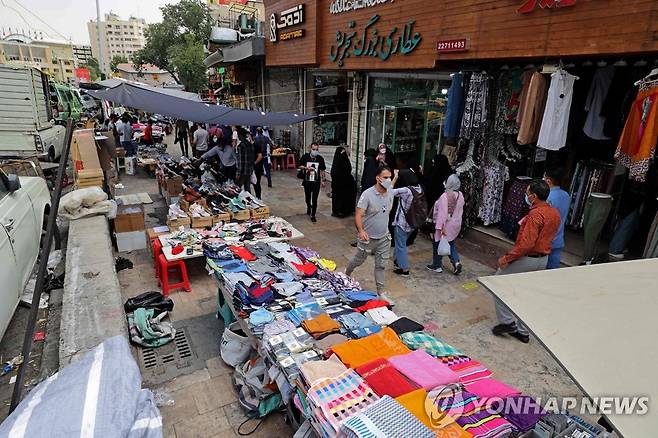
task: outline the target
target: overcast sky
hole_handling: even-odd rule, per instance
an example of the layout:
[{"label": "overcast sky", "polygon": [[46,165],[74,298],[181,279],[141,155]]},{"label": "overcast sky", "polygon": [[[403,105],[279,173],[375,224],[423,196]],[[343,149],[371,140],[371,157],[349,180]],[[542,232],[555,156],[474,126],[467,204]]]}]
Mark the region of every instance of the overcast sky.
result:
[{"label": "overcast sky", "polygon": [[[91,19],[96,20],[95,0],[0,0],[0,28],[4,28],[5,35],[11,27],[12,33],[19,29],[37,31],[42,31],[44,35],[53,39],[71,39],[75,43],[89,44],[89,37],[86,23]],[[159,7],[165,4],[178,2],[176,0],[100,0],[101,20],[104,13],[111,11],[116,13],[122,18],[128,18],[131,14],[145,19],[147,23],[158,22],[162,19]],[[32,14],[36,15],[48,24],[42,22]]]}]

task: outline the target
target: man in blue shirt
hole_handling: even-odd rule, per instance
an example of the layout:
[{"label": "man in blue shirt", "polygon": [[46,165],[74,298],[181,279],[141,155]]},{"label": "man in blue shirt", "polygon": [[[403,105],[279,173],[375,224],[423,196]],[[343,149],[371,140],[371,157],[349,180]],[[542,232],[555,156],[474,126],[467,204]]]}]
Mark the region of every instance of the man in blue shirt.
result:
[{"label": "man in blue shirt", "polygon": [[552,206],[558,210],[560,215],[560,224],[556,235],[551,245],[551,252],[548,259],[546,269],[555,269],[560,267],[561,254],[564,247],[564,227],[568,214],[571,201],[569,194],[559,186],[563,176],[563,170],[559,168],[546,169],[543,180],[550,186],[550,193],[547,200],[548,204]]}]

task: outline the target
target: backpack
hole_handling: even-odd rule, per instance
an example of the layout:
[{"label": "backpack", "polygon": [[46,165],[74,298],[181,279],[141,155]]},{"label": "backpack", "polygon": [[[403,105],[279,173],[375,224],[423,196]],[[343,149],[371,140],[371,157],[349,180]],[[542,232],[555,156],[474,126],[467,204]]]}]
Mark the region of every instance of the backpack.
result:
[{"label": "backpack", "polygon": [[407,210],[403,210],[406,220],[410,227],[417,229],[421,227],[426,222],[428,215],[427,201],[426,200],[425,194],[422,190],[418,191],[411,187],[407,187],[411,192],[413,198],[409,207]]}]

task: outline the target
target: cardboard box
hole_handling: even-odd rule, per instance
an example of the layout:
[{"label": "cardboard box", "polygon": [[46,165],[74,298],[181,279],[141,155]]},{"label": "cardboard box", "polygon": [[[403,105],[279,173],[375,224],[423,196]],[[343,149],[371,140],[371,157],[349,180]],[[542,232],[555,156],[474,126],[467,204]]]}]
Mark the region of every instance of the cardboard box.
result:
[{"label": "cardboard box", "polygon": [[225,213],[218,214],[213,216],[213,225],[214,225],[221,222],[225,223],[231,221],[231,217],[230,213],[227,212]]},{"label": "cardboard box", "polygon": [[241,210],[236,213],[235,212],[231,212],[231,216],[233,220],[240,221],[242,221],[250,219],[251,215],[249,210]]},{"label": "cardboard box", "polygon": [[266,218],[270,216],[270,212],[269,207],[265,206],[264,207],[260,207],[255,209],[250,209],[250,214],[251,218],[257,219],[261,219]]},{"label": "cardboard box", "polygon": [[192,217],[191,220],[192,228],[204,228],[208,226],[212,226],[213,224],[213,219],[212,215],[207,217]]},{"label": "cardboard box", "polygon": [[146,235],[143,230],[142,231],[120,232],[115,233],[117,244],[117,248],[118,252],[126,252],[143,249],[147,249],[147,244]]},{"label": "cardboard box", "polygon": [[182,186],[183,180],[181,176],[177,176],[172,178],[166,178],[165,183],[167,193],[169,197],[174,197],[179,195],[182,191]]},{"label": "cardboard box", "polygon": [[142,205],[131,205],[127,206],[123,205],[119,205],[117,209],[117,215],[114,220],[115,230],[118,233],[141,231],[145,230],[144,210]]},{"label": "cardboard box", "polygon": [[158,226],[160,227],[150,228],[146,230],[147,239],[150,241],[155,238],[161,235],[165,234],[169,234],[169,230],[167,226]]},{"label": "cardboard box", "polygon": [[181,193],[179,196],[179,205],[182,210],[186,212],[189,212],[189,207],[194,203],[196,203],[204,207],[205,208],[207,208],[207,204],[205,198],[200,198],[193,202],[193,203],[189,203],[188,201],[184,199],[184,197]]},{"label": "cardboard box", "polygon": [[188,228],[191,226],[191,219],[189,216],[185,218],[167,219],[167,227],[168,225],[170,231],[172,231],[176,230],[181,226]]}]

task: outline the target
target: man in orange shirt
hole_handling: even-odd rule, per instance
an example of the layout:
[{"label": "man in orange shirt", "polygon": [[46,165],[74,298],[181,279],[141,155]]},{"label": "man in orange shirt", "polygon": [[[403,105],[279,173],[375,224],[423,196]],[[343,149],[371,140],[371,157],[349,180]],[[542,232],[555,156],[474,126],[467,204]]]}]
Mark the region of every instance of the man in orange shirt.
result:
[{"label": "man in orange shirt", "polygon": [[[548,257],[551,251],[551,244],[559,228],[560,222],[560,214],[555,208],[549,205],[546,201],[550,193],[550,187],[542,180],[530,182],[526,192],[525,199],[530,207],[529,213],[521,220],[519,232],[514,247],[498,260],[498,270],[495,275],[501,275],[542,270],[546,268]],[[525,343],[529,343],[529,333],[526,327],[518,321],[506,306],[500,300],[495,299],[496,311],[499,323],[492,331],[496,335],[500,336],[508,334]]]}]

